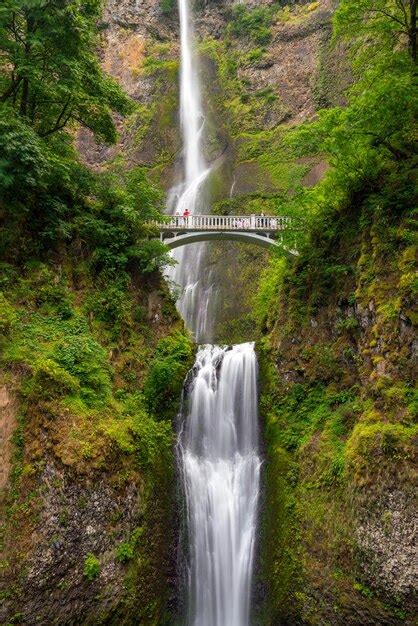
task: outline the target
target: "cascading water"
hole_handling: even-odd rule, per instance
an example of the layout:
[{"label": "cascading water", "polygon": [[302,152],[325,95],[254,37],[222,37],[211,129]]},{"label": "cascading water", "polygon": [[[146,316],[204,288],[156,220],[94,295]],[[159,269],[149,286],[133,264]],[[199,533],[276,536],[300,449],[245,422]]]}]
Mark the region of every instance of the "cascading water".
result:
[{"label": "cascading water", "polygon": [[[191,214],[208,212],[205,203],[205,185],[212,168],[207,165],[203,156],[202,143],[205,118],[203,114],[197,58],[193,53],[193,43],[194,39],[188,0],[179,0],[181,52],[180,97],[180,119],[183,142],[183,180],[170,190],[167,205],[169,212],[182,215],[187,208]],[[177,264],[168,271],[168,276],[175,284],[180,286],[181,292],[177,305],[180,312],[188,327],[193,333],[197,341],[207,341],[211,339],[211,328],[209,310],[212,293],[212,285],[209,277],[201,272],[205,249],[205,244],[193,244],[176,251],[173,256]]]},{"label": "cascading water", "polygon": [[[260,460],[258,453],[257,398],[257,363],[253,344],[243,344],[229,348],[207,345],[199,349],[182,414],[182,426],[179,438],[179,453],[187,511],[188,550],[187,563],[187,582],[188,596],[187,625],[192,626],[247,626],[249,621],[251,586],[259,486]],[[204,127],[197,59],[193,52],[193,31],[188,0],[178,0],[181,31],[180,117],[183,141],[183,179],[170,191],[167,205],[169,212],[183,215],[185,208],[191,213],[207,213],[205,186],[211,171],[203,156],[202,143]],[[177,307],[198,342],[212,341],[212,312],[216,299],[210,274],[204,266],[205,245],[194,244],[179,249],[174,256],[177,264],[167,272],[169,279],[182,288]]]},{"label": "cascading water", "polygon": [[188,582],[188,625],[193,626],[247,626],[249,622],[250,597],[259,487],[260,459],[258,454],[257,399],[257,363],[253,344],[248,343],[226,348],[208,345],[200,348],[195,365],[195,376],[188,394],[179,446],[187,506],[189,545]]}]

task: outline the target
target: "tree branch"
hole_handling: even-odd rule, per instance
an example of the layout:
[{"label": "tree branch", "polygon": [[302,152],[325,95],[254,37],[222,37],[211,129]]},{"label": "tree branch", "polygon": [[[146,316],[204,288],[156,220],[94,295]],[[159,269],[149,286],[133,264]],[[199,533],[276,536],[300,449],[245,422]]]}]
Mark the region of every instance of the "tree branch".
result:
[{"label": "tree branch", "polygon": [[400,10],[403,14],[404,15],[405,23],[409,28],[409,22],[407,13],[403,0],[396,0],[396,4]]},{"label": "tree branch", "polygon": [[71,98],[70,96],[67,101],[64,105],[53,127],[43,133],[39,133],[41,137],[45,137],[56,132],[64,127],[68,122],[71,116],[72,112],[71,110],[68,115],[64,117],[70,104]]},{"label": "tree branch", "polygon": [[20,84],[23,79],[22,77],[18,77],[20,78],[14,80],[9,87],[0,97],[0,102],[4,102],[10,97],[14,95]]},{"label": "tree branch", "polygon": [[403,27],[407,29],[408,29],[409,26],[408,21],[404,22],[395,16],[382,9],[377,9],[369,8],[366,10],[370,13],[379,13],[385,16],[391,20],[399,24]]},{"label": "tree branch", "polygon": [[369,131],[364,131],[358,134],[363,134],[374,138],[374,145],[377,146],[381,145],[387,149],[395,158],[396,160],[400,160],[403,158],[407,158],[411,154],[401,149],[394,147],[387,139],[386,137],[381,137],[376,133]]},{"label": "tree branch", "polygon": [[64,128],[67,124],[71,117],[71,112],[59,125],[55,124],[51,129],[40,134],[41,137],[44,138]]}]

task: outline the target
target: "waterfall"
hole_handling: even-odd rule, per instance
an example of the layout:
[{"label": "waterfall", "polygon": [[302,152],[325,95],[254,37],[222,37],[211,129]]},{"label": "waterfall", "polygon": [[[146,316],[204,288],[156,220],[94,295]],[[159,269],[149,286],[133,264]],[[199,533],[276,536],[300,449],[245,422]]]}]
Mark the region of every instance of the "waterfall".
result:
[{"label": "waterfall", "polygon": [[[191,214],[208,212],[205,195],[205,185],[212,168],[206,164],[203,154],[202,145],[205,118],[202,110],[198,60],[193,50],[194,36],[188,0],[178,0],[180,23],[181,62],[180,85],[180,118],[183,146],[183,179],[169,191],[167,206],[169,212],[183,214],[187,208]],[[167,271],[168,277],[175,285],[180,285],[181,293],[177,305],[180,313],[198,342],[209,341],[212,337],[210,306],[212,297],[213,287],[210,275],[201,271],[206,245],[198,243],[182,248],[172,253],[177,265]]]},{"label": "waterfall", "polygon": [[[179,457],[187,510],[188,551],[187,558],[187,625],[192,626],[247,626],[249,622],[251,586],[259,486],[260,460],[258,453],[257,388],[257,363],[253,344],[247,343],[230,348],[208,345],[200,346],[182,413],[182,424],[179,436]],[[212,168],[206,163],[203,153],[205,120],[202,106],[197,57],[193,50],[194,38],[189,0],[178,0],[181,37],[180,116],[183,146],[182,161],[182,179],[169,192],[167,207],[169,212],[182,214],[186,208],[192,213],[208,213],[206,184]],[[169,279],[182,288],[177,306],[186,324],[198,342],[212,341],[212,309],[216,303],[216,294],[205,260],[206,244],[192,244],[179,249],[173,256],[178,263],[167,272]]]},{"label": "waterfall", "polygon": [[249,622],[250,601],[259,487],[260,461],[258,453],[257,398],[257,363],[253,344],[247,343],[228,348],[208,345],[199,349],[194,370],[195,374],[188,393],[179,442],[184,488],[186,496],[189,545],[187,585],[188,589],[188,626],[247,626]]}]

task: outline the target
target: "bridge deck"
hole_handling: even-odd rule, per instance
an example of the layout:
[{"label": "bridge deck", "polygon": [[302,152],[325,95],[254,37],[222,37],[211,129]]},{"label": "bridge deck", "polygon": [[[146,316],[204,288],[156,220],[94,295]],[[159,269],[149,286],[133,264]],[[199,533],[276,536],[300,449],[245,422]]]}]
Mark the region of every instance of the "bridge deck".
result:
[{"label": "bridge deck", "polygon": [[296,226],[292,218],[283,216],[261,216],[257,215],[243,216],[227,216],[205,215],[192,215],[188,216],[173,216],[166,221],[162,222],[154,222],[162,233],[172,232],[183,233],[194,231],[234,231],[253,232],[274,233],[280,231],[294,229]]}]

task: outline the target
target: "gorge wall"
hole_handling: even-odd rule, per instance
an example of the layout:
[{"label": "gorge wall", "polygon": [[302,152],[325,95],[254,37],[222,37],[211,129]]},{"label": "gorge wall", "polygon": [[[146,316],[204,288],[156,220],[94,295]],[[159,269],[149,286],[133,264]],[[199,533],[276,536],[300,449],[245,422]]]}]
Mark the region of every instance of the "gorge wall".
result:
[{"label": "gorge wall", "polygon": [[[370,211],[366,198],[359,197],[354,221],[348,228],[341,214],[330,238],[320,229],[313,234],[317,252],[317,259],[302,257],[286,275],[275,293],[276,306],[266,314],[266,337],[258,345],[262,356],[262,384],[261,405],[265,420],[267,452],[265,504],[263,522],[261,581],[269,581],[267,591],[261,582],[260,595],[266,594],[267,623],[350,624],[413,624],[415,609],[416,577],[413,554],[415,549],[414,477],[416,458],[416,429],[414,425],[414,381],[416,373],[415,302],[411,280],[415,254],[407,221],[399,220],[387,231],[388,214],[384,210]],[[369,226],[360,235],[359,222],[367,219]]]},{"label": "gorge wall", "polygon": [[[323,212],[309,226],[309,245],[300,241],[300,258],[293,264],[245,244],[212,245],[209,259],[218,287],[216,306],[217,340],[227,343],[256,340],[260,363],[261,406],[265,447],[264,482],[253,624],[389,624],[413,624],[417,573],[412,570],[414,523],[412,503],[415,430],[413,426],[415,360],[413,281],[415,258],[412,222],[390,189],[411,184],[412,174],[397,165],[389,176],[378,176],[353,194],[344,210]],[[9,624],[174,624],[177,607],[176,588],[177,513],[172,424],[178,409],[183,379],[193,360],[193,348],[157,270],[142,274],[129,267],[129,280],[116,286],[90,272],[84,248],[85,231],[71,248],[15,270],[8,268],[2,283],[0,326],[3,331],[0,396],[5,524],[5,594],[0,619]],[[291,139],[293,130],[314,119],[318,110],[345,104],[345,89],[353,80],[346,53],[349,45],[333,40],[331,19],[336,4],[328,0],[295,3],[207,1],[197,2],[196,24],[204,76],[208,159],[216,164],[210,186],[214,211],[230,214],[297,212],[294,204],[304,190],[315,187],[330,169],[323,149],[310,150]],[[129,117],[116,119],[121,140],[112,147],[97,146],[88,130],[77,131],[77,148],[90,169],[106,173],[144,167],[155,186],[165,191],[173,184],[180,145],[178,129],[178,17],[171,0],[108,0],[101,24],[101,62],[138,104]],[[259,11],[255,20],[249,18],[246,9]],[[412,206],[412,191],[401,202]]]},{"label": "gorge wall", "polygon": [[156,273],[120,292],[124,304],[116,301],[117,292],[107,293],[103,285],[92,286],[88,273],[81,275],[75,259],[68,255],[52,268],[41,263],[3,284],[2,313],[2,428],[4,548],[2,623],[18,624],[133,623],[161,624],[170,612],[175,595],[177,518],[172,422],[176,414],[183,380],[193,361],[193,349],[164,284]]}]

